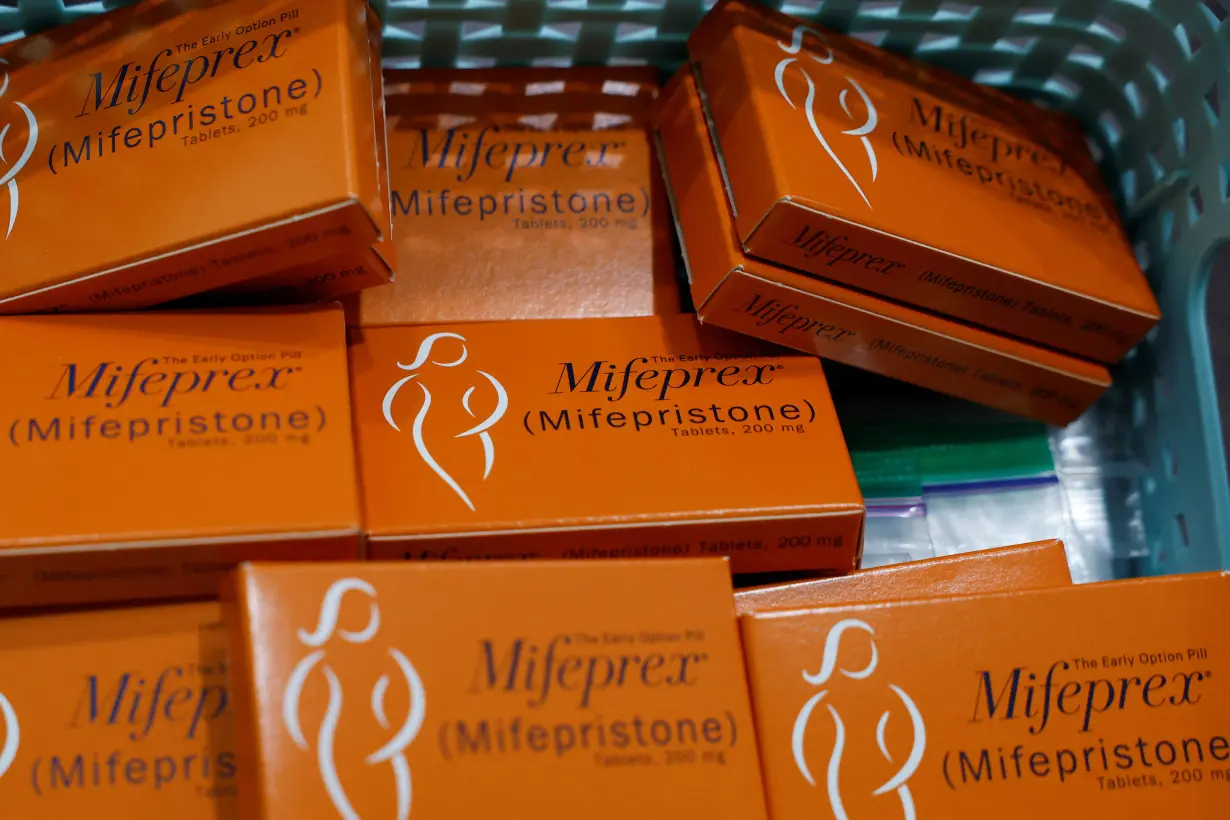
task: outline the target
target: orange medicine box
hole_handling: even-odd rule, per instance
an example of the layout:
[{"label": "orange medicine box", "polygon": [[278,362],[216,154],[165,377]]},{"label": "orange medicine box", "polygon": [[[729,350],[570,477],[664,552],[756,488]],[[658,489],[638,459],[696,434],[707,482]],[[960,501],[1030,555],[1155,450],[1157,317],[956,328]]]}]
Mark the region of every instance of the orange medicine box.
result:
[{"label": "orange medicine box", "polygon": [[730,555],[735,572],[854,569],[860,548],[864,507],[819,361],[698,324],[691,315],[612,319],[548,320],[366,330],[351,347],[351,377],[369,554],[384,559],[598,558]]},{"label": "orange medicine box", "polygon": [[736,236],[693,77],[685,67],[668,86],[656,117],[659,142],[694,300],[701,320],[945,393],[1060,425],[1073,421],[1109,387],[1112,378],[1104,367],[976,328],[853,289],[805,276],[745,255]]},{"label": "orange medicine box", "polygon": [[522,319],[645,315],[681,311],[670,234],[669,212],[647,127],[649,108],[657,93],[656,71],[647,68],[603,68],[392,71],[385,73],[393,212],[396,227],[393,248],[401,273],[394,285],[365,291],[351,303],[351,323],[366,326]]},{"label": "orange medicine box", "polygon": [[1065,118],[961,78],[740,0],[729,0],[716,6],[689,39],[689,49],[705,98],[712,135],[721,156],[739,237],[749,254],[963,320],[1105,362],[1118,361],[1157,321],[1160,313],[1077,126]]},{"label": "orange medicine box", "polygon": [[247,565],[238,572],[238,617],[230,618],[238,709],[241,815],[248,818],[413,818],[427,820],[497,816],[584,817],[588,820],[705,818],[763,820],[764,796],[726,562],[715,558],[642,562],[557,562],[432,565]]},{"label": "orange medicine box", "polygon": [[113,310],[147,306],[346,253],[361,257],[388,231],[387,185],[381,182],[379,116],[378,25],[364,0],[225,0],[147,0],[136,5],[17,41],[0,50],[5,69],[0,104],[7,127],[0,144],[9,163],[0,179],[7,185],[0,202],[5,282],[0,287],[0,313]]},{"label": "orange medicine box", "polygon": [[0,319],[0,373],[6,386],[0,413],[4,470],[0,474],[0,607],[16,607],[218,594],[219,572],[245,559],[356,558],[361,540],[347,382],[343,316],[337,307],[218,313],[139,313],[108,315],[12,317]]},{"label": "orange medicine box", "polygon": [[1218,573],[999,594],[752,614],[741,618],[771,817],[777,820],[823,816],[985,818],[991,806],[997,817],[1026,819],[1044,816],[1137,818],[1221,816],[1230,785],[1225,774],[1230,765],[1230,694],[1216,682],[1230,673],[1230,638],[1226,632],[1230,578]]},{"label": "orange medicine box", "polygon": [[806,607],[979,593],[1044,588],[1071,584],[1071,578],[1063,541],[1050,540],[861,570],[844,576],[794,581],[743,588],[735,591],[736,612],[740,614]]},{"label": "orange medicine box", "polygon": [[213,820],[235,816],[237,768],[233,720],[227,683],[227,645],[220,604],[202,603],[16,618],[0,621],[0,799],[4,817],[16,820],[58,820],[65,817],[174,818]]}]

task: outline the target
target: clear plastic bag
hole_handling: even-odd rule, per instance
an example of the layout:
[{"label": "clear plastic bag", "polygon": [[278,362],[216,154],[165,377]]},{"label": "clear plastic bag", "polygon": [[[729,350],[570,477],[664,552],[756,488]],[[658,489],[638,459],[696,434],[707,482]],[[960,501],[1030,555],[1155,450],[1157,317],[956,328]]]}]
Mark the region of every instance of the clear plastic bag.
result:
[{"label": "clear plastic bag", "polygon": [[920,498],[900,498],[866,499],[866,519],[862,568],[869,568],[931,558],[935,555],[931,542],[926,519],[926,507]]},{"label": "clear plastic bag", "polygon": [[1061,485],[1056,475],[930,486],[923,489],[927,509],[927,524],[936,555],[951,555],[994,546],[1002,546],[1059,537],[1068,524]]},{"label": "clear plastic bag", "polygon": [[[1117,575],[1118,561],[1146,553],[1140,511],[1142,468],[1122,425],[1099,423],[1093,413],[1060,431],[977,406],[824,363],[868,510],[863,567],[1055,538],[1065,541],[1074,580],[1084,582],[1107,579]],[[1132,510],[1130,516],[1113,516],[1111,510]],[[1133,545],[1126,553],[1111,544]]]},{"label": "clear plastic bag", "polygon": [[1143,458],[1113,416],[1089,414],[1066,428],[1053,431],[1051,441],[1057,473],[1063,486],[1070,516],[1070,530],[1065,539],[1074,577],[1079,581],[1108,579],[1138,572],[1125,568],[1150,553],[1145,532],[1143,502],[1145,484],[1151,480]]},{"label": "clear plastic bag", "polygon": [[924,488],[929,534],[937,557],[988,548],[1055,538],[1063,539],[1067,548],[1070,569],[1075,582],[1084,583],[1112,577],[1112,569],[1109,551],[1090,548],[1083,543],[1074,525],[1067,496],[1068,490],[1055,474],[1025,478],[935,486]]}]

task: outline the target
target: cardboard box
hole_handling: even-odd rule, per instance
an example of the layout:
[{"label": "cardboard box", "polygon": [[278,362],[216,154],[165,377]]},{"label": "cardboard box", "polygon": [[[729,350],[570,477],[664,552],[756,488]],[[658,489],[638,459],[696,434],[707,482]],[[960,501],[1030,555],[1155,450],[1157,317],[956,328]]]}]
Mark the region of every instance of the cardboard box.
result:
[{"label": "cardboard box", "polygon": [[849,575],[769,584],[735,590],[735,601],[738,614],[841,604],[906,600],[916,598],[1046,588],[1070,584],[1071,579],[1063,541],[1050,540],[855,571]]},{"label": "cardboard box", "polygon": [[286,0],[150,0],[13,42],[0,50],[5,69],[0,106],[7,106],[5,194],[0,197],[7,274],[0,288],[0,313],[111,310],[143,307],[348,253],[361,258],[388,230],[387,186],[381,181],[376,60],[377,26],[364,0],[328,0],[307,5]]},{"label": "cardboard box", "polygon": [[0,625],[0,795],[5,817],[23,820],[50,820],[67,817],[166,818],[213,820],[235,816],[237,768],[233,719],[228,689],[226,636],[219,604],[202,603],[6,619]]},{"label": "cardboard box", "polygon": [[834,607],[748,615],[741,619],[771,816],[776,820],[822,816],[984,818],[990,808],[1003,819],[1054,816],[1139,818],[1217,815],[1228,787],[1230,696],[1216,682],[1229,673],[1230,641],[1223,626],[1230,611],[1230,577],[1214,574],[1125,581],[1014,593]]},{"label": "cardboard box", "polygon": [[966,80],[741,0],[727,0],[712,11],[689,39],[689,51],[704,96],[711,133],[721,159],[739,237],[748,254],[1021,338],[1106,362],[1118,361],[1158,321],[1159,311],[1076,123]]},{"label": "cardboard box", "polygon": [[169,306],[175,308],[204,309],[249,306],[316,303],[336,300],[366,288],[382,287],[391,282],[397,263],[392,239],[387,239],[360,253],[347,253],[307,263],[277,274],[256,278],[181,301]]},{"label": "cardboard box", "polygon": [[752,820],[765,818],[761,778],[727,568],[721,559],[673,561],[423,565],[247,565],[239,572],[234,635],[243,817],[260,818],[412,817],[422,820],[498,815],[663,820],[685,817]]},{"label": "cardboard box", "polygon": [[648,109],[657,91],[656,72],[642,68],[526,69],[390,72],[386,75],[393,213],[396,225],[393,250],[402,273],[394,285],[366,291],[350,302],[351,323],[364,326],[447,323],[533,318],[564,318],[645,315],[681,311],[670,233],[668,208],[647,129]]},{"label": "cardboard box", "polygon": [[704,115],[691,73],[682,70],[665,90],[657,118],[658,139],[693,297],[700,320],[955,396],[1059,425],[1073,421],[1109,387],[1112,378],[1104,367],[989,332],[857,290],[799,274],[743,254],[722,188],[720,168],[704,123]]},{"label": "cardboard box", "polygon": [[861,542],[863,504],[818,360],[701,326],[689,315],[613,319],[553,320],[371,329],[361,333],[351,348],[351,375],[369,555],[385,559],[610,558],[730,555],[735,572],[855,568]]},{"label": "cardboard box", "polygon": [[358,558],[361,538],[351,428],[342,312],[336,306],[259,311],[20,317],[0,318],[0,374],[6,386],[0,421],[5,468],[0,475],[0,608],[218,594],[219,573],[245,559]]},{"label": "cardboard box", "polygon": [[[220,306],[266,303],[280,304],[331,300],[368,288],[391,283],[396,270],[396,258],[393,249],[389,185],[387,126],[384,104],[384,86],[381,62],[383,23],[369,8],[366,14],[367,28],[367,65],[355,67],[364,70],[363,76],[369,84],[374,117],[372,138],[376,151],[376,179],[379,209],[372,217],[377,220],[382,238],[372,245],[323,258],[313,257],[287,269],[238,282],[210,292],[201,301]],[[364,52],[361,42],[353,43],[360,58]],[[356,86],[355,95],[361,97],[362,86]]]}]

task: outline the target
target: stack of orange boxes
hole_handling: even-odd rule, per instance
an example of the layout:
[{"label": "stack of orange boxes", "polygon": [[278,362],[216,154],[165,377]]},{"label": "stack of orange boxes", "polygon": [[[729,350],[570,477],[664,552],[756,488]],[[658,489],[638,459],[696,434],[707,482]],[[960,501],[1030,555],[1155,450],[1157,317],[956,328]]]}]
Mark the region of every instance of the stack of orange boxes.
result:
[{"label": "stack of orange boxes", "polygon": [[[0,287],[0,446],[6,450],[0,525],[0,816],[36,820],[90,812],[129,818],[444,818],[493,812],[596,817],[980,816],[991,803],[1024,818],[1064,802],[1121,815],[1206,809],[1226,771],[1225,704],[1211,685],[1220,639],[1191,625],[1217,622],[1224,577],[1073,587],[1058,540],[862,572],[864,503],[817,354],[1046,421],[1070,422],[1110,383],[1106,369],[1156,322],[1157,310],[1077,134],[1066,121],[738,0],[721,2],[689,41],[691,61],[661,94],[645,68],[381,71],[379,20],[364,0],[146,0],[8,45],[0,52],[6,277]],[[1117,634],[1118,612],[1152,616],[1152,638]],[[674,271],[672,216],[684,254],[689,299]]]},{"label": "stack of orange boxes", "polygon": [[688,39],[689,61],[666,90],[656,125],[699,319],[947,393],[1056,424],[1066,424],[1081,414],[1111,383],[1105,365],[1121,359],[1159,319],[1158,308],[1076,125],[1060,116],[948,74],[892,55],[846,36],[814,30],[800,21],[742,0],[724,0]]}]

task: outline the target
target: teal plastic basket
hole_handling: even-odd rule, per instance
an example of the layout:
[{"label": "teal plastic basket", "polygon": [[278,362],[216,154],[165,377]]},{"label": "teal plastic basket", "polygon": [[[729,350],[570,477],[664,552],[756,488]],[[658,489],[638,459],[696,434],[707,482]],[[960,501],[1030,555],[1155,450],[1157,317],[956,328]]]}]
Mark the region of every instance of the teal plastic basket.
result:
[{"label": "teal plastic basket", "polygon": [[[777,6],[788,12],[1071,113],[1084,124],[1161,305],[1165,320],[1115,372],[1116,386],[1081,424],[1091,434],[1079,440],[1105,483],[1114,538],[1134,560],[1123,571],[1150,574],[1230,567],[1230,497],[1204,308],[1211,261],[1230,229],[1230,0],[985,0],[983,4],[924,0],[810,0]],[[711,4],[702,0],[374,0],[386,24],[386,58],[391,64],[474,67],[496,65],[653,64],[669,70],[683,61],[686,36]],[[67,0],[0,0],[0,31],[7,40],[126,4]]]}]

